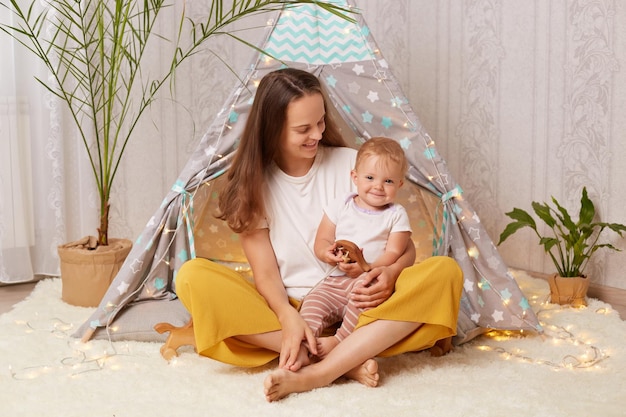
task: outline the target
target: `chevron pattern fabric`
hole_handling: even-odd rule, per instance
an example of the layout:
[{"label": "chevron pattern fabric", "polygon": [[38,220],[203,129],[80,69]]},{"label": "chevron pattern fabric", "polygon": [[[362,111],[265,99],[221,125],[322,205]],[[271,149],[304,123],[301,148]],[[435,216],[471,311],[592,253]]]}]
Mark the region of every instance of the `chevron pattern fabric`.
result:
[{"label": "chevron pattern fabric", "polygon": [[372,54],[361,29],[356,23],[351,23],[313,5],[302,5],[282,13],[277,24],[264,49],[269,55],[280,58],[284,61],[288,61],[316,65],[335,64],[368,60],[374,58]]}]

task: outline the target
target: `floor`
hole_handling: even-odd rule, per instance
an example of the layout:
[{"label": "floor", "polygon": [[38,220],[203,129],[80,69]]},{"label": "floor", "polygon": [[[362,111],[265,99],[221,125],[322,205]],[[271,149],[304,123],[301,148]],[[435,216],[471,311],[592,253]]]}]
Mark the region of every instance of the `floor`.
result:
[{"label": "floor", "polygon": [[25,283],[21,284],[17,284],[7,285],[0,286],[0,314],[3,314],[11,310],[13,306],[17,303],[21,301],[30,294],[34,287],[35,287],[36,283]]},{"label": "floor", "polygon": [[[24,283],[22,284],[4,285],[0,287],[0,314],[10,311],[14,305],[22,300],[29,295],[33,288],[35,287],[36,283]],[[623,320],[626,320],[626,305],[613,304],[613,308],[619,312],[620,316]]]}]

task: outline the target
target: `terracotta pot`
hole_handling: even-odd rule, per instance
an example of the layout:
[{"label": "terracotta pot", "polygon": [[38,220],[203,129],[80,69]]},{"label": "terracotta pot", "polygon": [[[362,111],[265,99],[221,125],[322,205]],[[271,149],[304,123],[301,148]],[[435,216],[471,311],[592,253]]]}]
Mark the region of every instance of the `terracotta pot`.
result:
[{"label": "terracotta pot", "polygon": [[89,236],[78,241],[59,246],[58,252],[61,262],[62,300],[68,304],[87,307],[97,307],[125,260],[132,247],[132,241],[125,239],[109,239],[109,246],[98,246],[94,249],[90,249],[91,243],[96,238]]},{"label": "terracotta pot", "polygon": [[589,286],[589,278],[585,277],[562,277],[557,274],[553,274],[548,279],[550,290],[550,302],[553,303],[563,305],[571,305],[574,307],[578,307],[587,306],[586,297]]}]

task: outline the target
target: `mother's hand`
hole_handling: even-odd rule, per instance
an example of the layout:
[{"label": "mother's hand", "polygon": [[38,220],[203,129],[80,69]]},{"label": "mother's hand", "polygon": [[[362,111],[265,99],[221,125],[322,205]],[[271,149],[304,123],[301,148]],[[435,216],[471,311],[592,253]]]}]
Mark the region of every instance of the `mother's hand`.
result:
[{"label": "mother's hand", "polygon": [[361,280],[354,287],[352,291],[351,298],[357,307],[362,308],[372,308],[377,306],[385,301],[390,297],[394,290],[396,281],[399,274],[394,268],[386,266],[374,267],[370,272],[364,274]]},{"label": "mother's hand", "polygon": [[294,371],[296,371],[306,364],[303,359],[303,355],[308,355],[302,343],[305,342],[313,354],[317,354],[317,349],[316,340],[313,332],[301,316],[297,310],[292,308],[290,311],[280,317],[279,320],[281,322],[282,334],[281,348],[279,358],[279,367]]},{"label": "mother's hand", "polygon": [[357,283],[353,289],[351,296],[357,307],[362,308],[372,308],[377,306],[387,300],[393,293],[397,279],[404,268],[414,264],[416,255],[415,246],[412,240],[408,241],[405,251],[393,265],[375,267],[371,271],[364,275],[364,279],[361,283]]}]

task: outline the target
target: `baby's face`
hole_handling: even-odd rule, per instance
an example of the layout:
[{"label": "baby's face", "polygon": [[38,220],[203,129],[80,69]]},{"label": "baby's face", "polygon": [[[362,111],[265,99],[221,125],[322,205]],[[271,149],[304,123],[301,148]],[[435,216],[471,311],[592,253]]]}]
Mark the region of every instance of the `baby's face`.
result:
[{"label": "baby's face", "polygon": [[352,178],[356,186],[358,195],[357,204],[363,208],[371,210],[382,210],[389,204],[394,202],[399,189],[403,184],[403,174],[399,166],[388,161],[376,155],[365,157],[352,172]]}]

